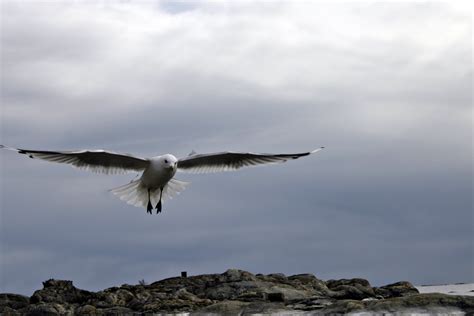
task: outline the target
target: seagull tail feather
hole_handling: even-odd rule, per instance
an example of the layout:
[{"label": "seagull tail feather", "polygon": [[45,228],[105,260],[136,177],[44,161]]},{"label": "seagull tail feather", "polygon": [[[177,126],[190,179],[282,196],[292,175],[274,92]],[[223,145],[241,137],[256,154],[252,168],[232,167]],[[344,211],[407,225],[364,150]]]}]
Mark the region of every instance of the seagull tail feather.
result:
[{"label": "seagull tail feather", "polygon": [[129,204],[137,207],[141,207],[146,208],[149,200],[148,196],[148,192],[146,188],[141,184],[141,179],[134,180],[129,183],[113,189],[108,190],[122,200]]},{"label": "seagull tail feather", "polygon": [[167,183],[163,190],[163,199],[164,201],[169,200],[178,195],[183,191],[185,190],[186,186],[190,184],[190,182],[187,182],[179,180],[173,178]]}]

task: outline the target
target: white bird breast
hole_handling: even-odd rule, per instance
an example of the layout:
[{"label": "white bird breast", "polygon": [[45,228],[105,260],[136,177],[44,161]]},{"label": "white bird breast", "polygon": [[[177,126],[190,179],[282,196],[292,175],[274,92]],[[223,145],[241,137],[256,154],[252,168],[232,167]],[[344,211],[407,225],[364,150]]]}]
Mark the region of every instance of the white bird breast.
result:
[{"label": "white bird breast", "polygon": [[169,180],[172,179],[176,172],[176,168],[170,167],[165,164],[162,157],[155,157],[150,159],[150,163],[143,173],[141,179],[141,181],[145,187],[153,190],[162,187],[164,187]]}]

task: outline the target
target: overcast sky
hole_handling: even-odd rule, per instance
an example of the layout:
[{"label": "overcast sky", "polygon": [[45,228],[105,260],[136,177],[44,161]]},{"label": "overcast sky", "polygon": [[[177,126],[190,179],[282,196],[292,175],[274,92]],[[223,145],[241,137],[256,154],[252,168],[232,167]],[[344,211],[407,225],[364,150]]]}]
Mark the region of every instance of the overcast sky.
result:
[{"label": "overcast sky", "polygon": [[1,151],[1,291],[30,294],[49,278],[71,279],[80,288],[95,290],[125,283],[135,284],[141,279],[151,282],[186,271],[190,274],[219,273],[234,267],[256,273],[312,273],[321,279],[363,277],[376,286],[406,279],[417,285],[474,281],[472,131],[472,23],[470,10],[441,3],[383,3],[355,2],[340,4],[300,2],[182,2],[162,1],[143,3],[85,1],[65,4],[47,2],[1,1],[1,144],[31,149],[106,149],[148,157],[168,153],[181,157],[194,150],[200,153],[226,150],[264,152],[302,152],[326,145],[324,152],[282,165],[248,169],[233,173],[199,175],[177,174],[178,179],[193,182],[178,198],[164,204],[163,214],[149,216],[145,210],[127,205],[106,191],[132,180],[134,174],[115,176],[97,175],[61,165],[26,158],[9,151]]}]

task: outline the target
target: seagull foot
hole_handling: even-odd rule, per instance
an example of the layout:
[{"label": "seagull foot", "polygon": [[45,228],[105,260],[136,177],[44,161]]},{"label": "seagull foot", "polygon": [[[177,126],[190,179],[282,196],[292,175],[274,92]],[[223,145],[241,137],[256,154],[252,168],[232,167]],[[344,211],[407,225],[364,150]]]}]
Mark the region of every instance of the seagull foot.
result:
[{"label": "seagull foot", "polygon": [[147,213],[152,214],[153,207],[150,201],[148,201],[147,209]]},{"label": "seagull foot", "polygon": [[162,209],[162,205],[161,200],[157,203],[156,208],[156,214],[161,213]]}]

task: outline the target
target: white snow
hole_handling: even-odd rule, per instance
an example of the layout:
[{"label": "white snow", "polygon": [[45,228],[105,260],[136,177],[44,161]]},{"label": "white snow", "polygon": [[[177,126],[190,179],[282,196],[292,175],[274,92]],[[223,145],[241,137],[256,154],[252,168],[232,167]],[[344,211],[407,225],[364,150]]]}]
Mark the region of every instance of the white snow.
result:
[{"label": "white snow", "polygon": [[420,293],[440,293],[454,295],[463,295],[474,296],[474,283],[465,283],[463,284],[438,285],[430,285],[416,286],[416,287]]}]

